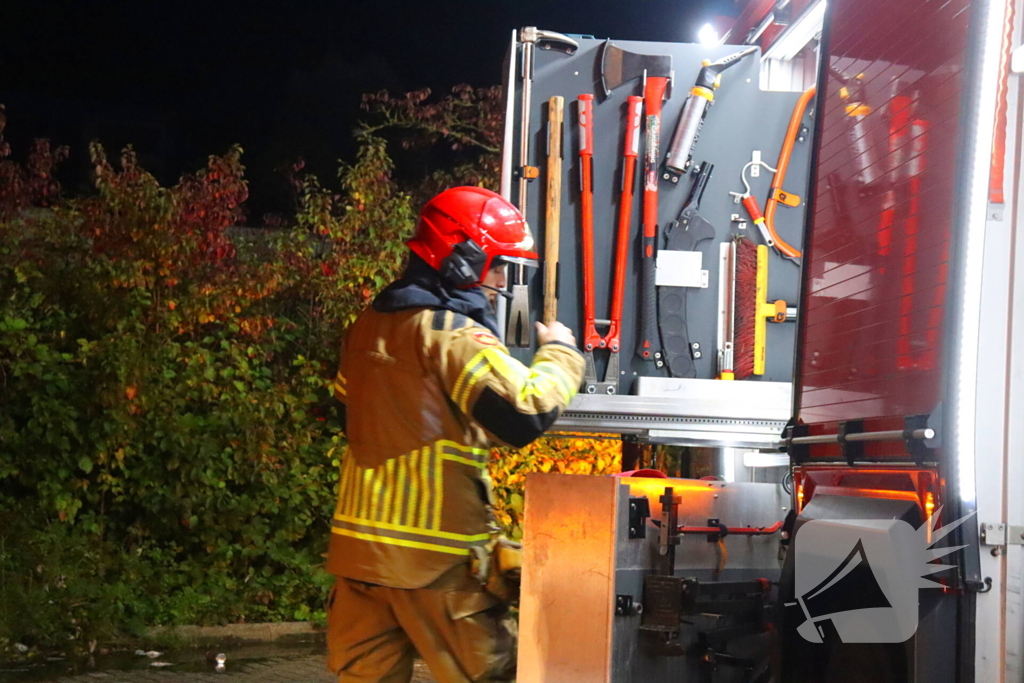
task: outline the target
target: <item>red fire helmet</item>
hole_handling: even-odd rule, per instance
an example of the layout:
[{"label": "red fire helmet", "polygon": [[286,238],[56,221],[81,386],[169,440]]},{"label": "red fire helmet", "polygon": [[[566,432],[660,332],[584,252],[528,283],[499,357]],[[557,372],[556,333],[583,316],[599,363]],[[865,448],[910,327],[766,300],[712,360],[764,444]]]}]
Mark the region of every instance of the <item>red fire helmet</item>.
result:
[{"label": "red fire helmet", "polygon": [[515,206],[495,192],[478,187],[467,186],[448,189],[431,199],[422,209],[414,235],[407,243],[411,250],[453,283],[462,287],[479,285],[493,265],[506,261],[536,267],[538,258],[534,250],[534,240],[526,220]]}]

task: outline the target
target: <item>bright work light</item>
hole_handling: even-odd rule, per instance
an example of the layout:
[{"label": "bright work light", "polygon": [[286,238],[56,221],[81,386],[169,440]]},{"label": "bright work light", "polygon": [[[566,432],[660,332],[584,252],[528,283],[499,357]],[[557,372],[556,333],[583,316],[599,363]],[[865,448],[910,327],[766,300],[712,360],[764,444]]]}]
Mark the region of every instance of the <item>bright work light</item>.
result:
[{"label": "bright work light", "polygon": [[701,45],[706,47],[718,45],[719,41],[719,37],[718,33],[710,23],[706,23],[700,30],[698,34],[698,39]]}]

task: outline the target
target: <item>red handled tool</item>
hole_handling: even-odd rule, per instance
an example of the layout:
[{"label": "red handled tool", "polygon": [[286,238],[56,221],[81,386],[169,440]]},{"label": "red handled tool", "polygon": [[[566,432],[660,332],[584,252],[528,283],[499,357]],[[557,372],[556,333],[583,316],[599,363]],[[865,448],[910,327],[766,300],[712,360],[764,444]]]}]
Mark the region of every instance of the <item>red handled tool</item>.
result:
[{"label": "red handled tool", "polygon": [[662,104],[665,99],[672,76],[672,60],[670,55],[650,55],[627,52],[607,42],[602,47],[602,63],[601,76],[606,96],[613,89],[625,83],[639,78],[643,80],[646,142],[644,170],[643,230],[641,242],[641,287],[640,336],[636,349],[637,355],[644,360],[656,361],[659,367],[664,366],[658,334],[655,266],[658,232],[658,191]]},{"label": "red handled tool", "polygon": [[776,533],[783,527],[783,521],[779,521],[768,527],[730,527],[720,524],[713,526],[707,526],[703,527],[695,526],[678,526],[679,533],[688,534],[713,534],[722,536],[729,535],[744,535],[748,536],[771,535]]},{"label": "red handled tool", "polygon": [[[586,363],[584,379],[584,391],[591,394],[602,393],[611,395],[618,393],[620,334],[628,255],[636,161],[639,154],[639,135],[642,104],[642,98],[633,95],[628,98],[621,202],[618,225],[610,320],[595,319],[594,286],[592,186],[593,116],[593,95],[579,95],[579,128],[583,222],[582,233],[583,248],[584,326],[583,344]],[[594,354],[595,349],[607,349],[610,353],[603,381],[599,381]],[[602,336],[597,333],[598,325],[607,327],[607,333]]]},{"label": "red handled tool", "polygon": [[637,349],[639,356],[645,360],[655,360],[660,368],[663,364],[658,334],[655,278],[656,250],[658,234],[658,192],[660,145],[661,111],[669,78],[648,76],[644,91],[644,100],[646,111],[646,148],[644,173],[643,220],[643,235],[641,243],[641,300],[640,323],[641,335]]},{"label": "red handled tool", "polygon": [[617,353],[620,345],[621,324],[628,256],[630,231],[634,194],[636,162],[639,155],[639,136],[641,124],[643,98],[636,96],[629,96],[627,100],[627,115],[625,131],[624,159],[617,241],[610,329],[606,339],[613,353]]},{"label": "red handled tool", "polygon": [[753,223],[759,230],[766,245],[770,248],[776,247],[776,242],[772,233],[769,229],[756,197],[752,196],[750,186],[745,175],[748,168],[755,165],[762,166],[773,173],[777,173],[776,169],[761,161],[750,161],[741,170],[741,178],[744,188],[744,193],[730,192],[731,196],[740,200],[750,216]]},{"label": "red handled tool", "polygon": [[594,94],[580,94],[578,98],[578,136],[580,163],[581,210],[582,215],[581,230],[582,234],[584,326],[583,337],[584,349],[590,351],[600,343],[600,337],[597,333],[594,312],[594,295],[593,291],[594,275],[593,230],[593,170]]}]

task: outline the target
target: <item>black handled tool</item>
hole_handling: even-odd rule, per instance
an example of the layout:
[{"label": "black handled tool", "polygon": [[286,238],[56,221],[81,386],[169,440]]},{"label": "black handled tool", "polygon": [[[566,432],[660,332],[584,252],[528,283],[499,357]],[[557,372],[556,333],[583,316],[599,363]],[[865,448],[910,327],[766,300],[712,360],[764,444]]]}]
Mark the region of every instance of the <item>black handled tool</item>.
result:
[{"label": "black handled tool", "polygon": [[[697,374],[693,360],[703,353],[691,346],[687,328],[686,298],[688,287],[672,286],[658,286],[659,324],[666,364],[671,377],[693,377]],[[714,165],[704,161],[697,172],[687,198],[677,218],[666,227],[664,252],[695,252],[701,242],[715,238],[715,228],[698,213],[701,199],[713,172]]]}]

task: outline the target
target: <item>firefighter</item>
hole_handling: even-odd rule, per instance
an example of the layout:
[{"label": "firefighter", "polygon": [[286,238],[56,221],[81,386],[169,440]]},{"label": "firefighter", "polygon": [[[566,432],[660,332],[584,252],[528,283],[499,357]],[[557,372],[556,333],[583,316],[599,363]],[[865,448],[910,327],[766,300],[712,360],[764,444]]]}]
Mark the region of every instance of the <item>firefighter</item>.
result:
[{"label": "firefighter", "polygon": [[405,274],[382,292],[348,330],[333,391],[344,407],[349,447],[342,466],[339,497],[332,523],[327,567],[337,578],[328,602],[328,666],[341,683],[371,682],[406,683],[412,678],[414,654],[419,653],[440,683],[513,679],[517,647],[506,617],[509,585],[501,579],[516,569],[515,554],[498,534],[491,512],[492,494],[487,465],[491,445],[525,446],[543,434],[573,397],[583,378],[584,362],[571,331],[559,323],[537,324],[538,349],[530,367],[516,361],[499,340],[492,308],[498,292],[504,293],[506,263],[536,264],[532,235],[520,212],[498,194],[476,187],[456,187],[441,193],[424,206],[409,246],[412,253]]}]

